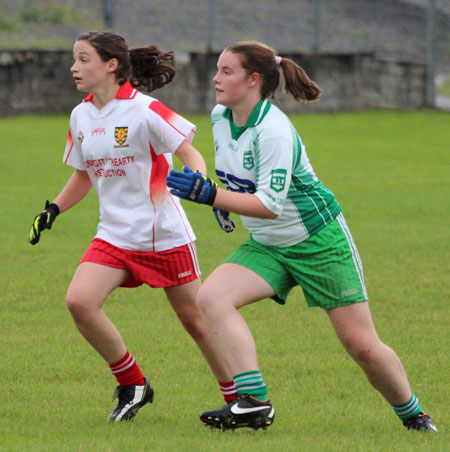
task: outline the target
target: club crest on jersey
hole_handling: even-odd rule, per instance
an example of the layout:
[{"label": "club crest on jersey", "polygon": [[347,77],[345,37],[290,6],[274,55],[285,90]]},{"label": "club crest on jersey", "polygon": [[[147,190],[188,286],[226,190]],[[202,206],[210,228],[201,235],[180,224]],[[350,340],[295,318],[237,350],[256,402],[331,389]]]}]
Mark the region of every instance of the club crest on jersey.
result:
[{"label": "club crest on jersey", "polygon": [[286,181],[286,177],[287,171],[284,169],[276,169],[271,171],[271,180],[270,185],[271,189],[275,191],[275,192],[279,192],[283,190],[285,186]]},{"label": "club crest on jersey", "polygon": [[128,144],[124,144],[127,139],[128,135],[128,127],[115,127],[115,130],[114,135],[115,141],[119,144],[114,146],[115,148],[122,147],[128,147]]},{"label": "club crest on jersey", "polygon": [[82,144],[83,140],[84,140],[84,136],[81,130],[80,130],[78,134],[77,138],[80,144]]},{"label": "club crest on jersey", "polygon": [[253,169],[255,165],[253,156],[251,151],[246,151],[243,156],[243,168],[247,170],[249,170]]}]

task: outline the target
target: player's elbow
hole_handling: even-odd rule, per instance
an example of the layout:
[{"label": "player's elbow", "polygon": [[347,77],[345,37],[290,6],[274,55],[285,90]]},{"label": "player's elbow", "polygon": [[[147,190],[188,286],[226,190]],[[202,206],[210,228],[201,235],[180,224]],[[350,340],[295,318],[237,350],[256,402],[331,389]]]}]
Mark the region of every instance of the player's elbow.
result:
[{"label": "player's elbow", "polygon": [[278,218],[278,214],[275,213],[271,211],[264,207],[262,208],[254,209],[252,212],[248,211],[242,214],[249,216],[262,219],[274,219]]},{"label": "player's elbow", "polygon": [[267,211],[267,213],[265,217],[263,218],[270,219],[274,219],[278,218],[278,214],[276,214],[270,211]]},{"label": "player's elbow", "polygon": [[262,218],[269,219],[275,219],[279,217],[280,212],[274,211],[265,206],[264,205],[260,212],[262,214]]}]

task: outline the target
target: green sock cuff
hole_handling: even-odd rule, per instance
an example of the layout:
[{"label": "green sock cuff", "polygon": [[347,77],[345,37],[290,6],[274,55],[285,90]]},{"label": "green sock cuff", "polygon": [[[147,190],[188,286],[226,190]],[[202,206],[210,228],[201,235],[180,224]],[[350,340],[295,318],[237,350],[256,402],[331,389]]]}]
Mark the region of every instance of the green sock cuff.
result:
[{"label": "green sock cuff", "polygon": [[418,414],[422,411],[419,401],[415,395],[413,393],[409,401],[403,404],[399,405],[392,405],[394,411],[398,417],[402,420],[407,419]]},{"label": "green sock cuff", "polygon": [[238,374],[237,373],[234,377],[233,375],[233,380],[236,381],[236,379],[239,379],[253,377],[261,377],[261,372],[257,370],[253,371],[249,371]]},{"label": "green sock cuff", "polygon": [[266,400],[267,396],[267,387],[262,378],[260,371],[250,371],[232,376],[235,383],[236,391],[238,395],[243,395],[247,394],[261,400]]}]

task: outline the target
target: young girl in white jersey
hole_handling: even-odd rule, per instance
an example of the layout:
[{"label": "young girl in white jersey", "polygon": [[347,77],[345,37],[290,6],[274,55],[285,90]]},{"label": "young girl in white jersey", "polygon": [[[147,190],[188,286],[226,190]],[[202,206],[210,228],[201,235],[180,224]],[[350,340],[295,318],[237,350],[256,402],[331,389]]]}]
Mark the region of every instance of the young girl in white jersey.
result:
[{"label": "young girl in white jersey", "polygon": [[202,413],[201,420],[207,425],[229,429],[240,427],[265,428],[272,424],[275,413],[258,366],[255,344],[248,327],[238,309],[250,303],[269,297],[280,303],[284,303],[291,288],[297,285],[302,287],[308,306],[321,306],[328,315],[339,339],[349,354],[361,367],[370,382],[390,404],[408,429],[437,431],[427,414],[423,413],[416,396],[412,392],[402,364],[393,350],[379,340],[371,318],[360,259],[339,205],[330,191],[319,181],[310,164],[302,142],[286,115],[269,102],[279,85],[280,68],[285,78],[285,91],[293,96],[296,101],[312,101],[320,96],[321,90],[294,61],[279,56],[267,46],[254,41],[237,43],[226,48],[219,57],[217,73],[213,79],[218,104],[212,112],[212,118],[216,163],[216,173],[228,190],[220,189],[212,182],[186,167],[183,173],[172,171],[167,180],[172,194],[197,202],[212,205],[219,224],[228,232],[235,228],[228,212],[239,214],[251,237],[206,279],[199,292],[199,302],[211,335],[233,376],[238,398],[222,408]]},{"label": "young girl in white jersey", "polygon": [[124,39],[113,32],[88,32],[77,38],[73,50],[74,60],[71,71],[78,90],[90,93],[72,112],[64,162],[76,169],[61,192],[33,221],[29,240],[32,245],[38,243],[42,230],[50,228],[57,215],[66,211],[82,200],[94,185],[100,201],[100,221],[97,234],[79,264],[67,292],[67,306],[80,332],[109,365],[119,384],[115,393],[120,401],[107,420],[118,421],[132,419],[140,407],[153,400],[154,390],[123,342],[121,335],[102,310],[106,298],[117,287],[135,287],[145,283],[152,287],[162,287],[181,322],[200,348],[218,381],[227,403],[236,397],[230,374],[210,341],[196,297],[200,284],[200,274],[194,242],[195,236],[177,197],[171,196],[166,187],[166,176],[171,168],[173,153],[185,165],[205,174],[206,168],[203,158],[191,144],[195,131],[195,126],[169,109],[164,104],[138,91],[149,92],[170,82],[175,74],[173,52],[164,53],[156,46],[141,47],[129,50]]}]

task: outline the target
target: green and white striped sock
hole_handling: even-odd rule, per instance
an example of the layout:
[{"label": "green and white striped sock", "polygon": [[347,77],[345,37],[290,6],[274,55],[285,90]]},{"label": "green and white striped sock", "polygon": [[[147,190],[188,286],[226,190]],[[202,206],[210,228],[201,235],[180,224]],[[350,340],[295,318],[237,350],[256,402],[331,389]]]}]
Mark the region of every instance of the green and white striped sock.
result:
[{"label": "green and white striped sock", "polygon": [[420,413],[422,409],[416,396],[413,393],[411,399],[407,402],[401,405],[392,405],[394,411],[398,417],[402,420],[408,419],[408,418],[416,415]]},{"label": "green and white striped sock", "polygon": [[266,400],[267,396],[267,387],[262,378],[261,372],[257,370],[258,371],[250,371],[235,375],[233,378],[235,385],[236,390],[239,396],[246,394],[250,395],[260,400]]}]

